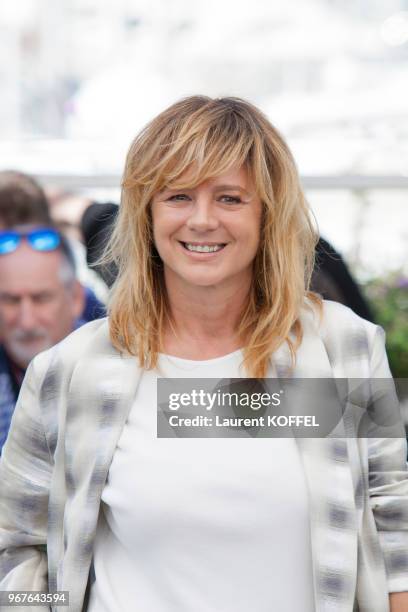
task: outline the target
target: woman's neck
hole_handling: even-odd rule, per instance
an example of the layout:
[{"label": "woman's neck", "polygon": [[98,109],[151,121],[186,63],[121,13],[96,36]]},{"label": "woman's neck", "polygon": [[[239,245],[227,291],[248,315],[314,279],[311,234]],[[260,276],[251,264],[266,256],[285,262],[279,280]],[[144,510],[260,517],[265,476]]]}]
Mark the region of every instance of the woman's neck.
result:
[{"label": "woman's neck", "polygon": [[197,354],[202,359],[215,357],[232,352],[242,346],[242,341],[237,332],[244,308],[247,302],[250,283],[246,284],[241,282],[240,285],[225,287],[188,287],[173,283],[167,284],[167,293],[172,321],[167,325],[164,336],[165,351],[176,356],[183,356],[188,359],[187,352],[193,360]]}]

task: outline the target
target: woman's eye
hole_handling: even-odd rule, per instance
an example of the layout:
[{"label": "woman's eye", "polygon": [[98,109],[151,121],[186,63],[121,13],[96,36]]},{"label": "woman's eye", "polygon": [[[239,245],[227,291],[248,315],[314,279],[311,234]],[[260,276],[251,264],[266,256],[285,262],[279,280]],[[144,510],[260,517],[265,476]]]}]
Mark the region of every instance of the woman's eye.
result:
[{"label": "woman's eye", "polygon": [[237,204],[242,202],[241,198],[238,196],[234,196],[224,195],[219,199],[223,202],[228,203]]},{"label": "woman's eye", "polygon": [[186,194],[181,193],[179,194],[175,194],[166,199],[168,199],[170,201],[186,201],[190,199],[188,195]]}]

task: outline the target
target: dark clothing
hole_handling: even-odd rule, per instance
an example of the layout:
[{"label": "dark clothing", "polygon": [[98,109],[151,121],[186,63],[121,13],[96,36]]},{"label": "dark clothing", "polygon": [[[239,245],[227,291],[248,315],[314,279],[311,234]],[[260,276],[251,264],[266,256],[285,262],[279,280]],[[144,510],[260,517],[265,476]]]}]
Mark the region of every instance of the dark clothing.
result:
[{"label": "dark clothing", "polygon": [[[8,433],[9,428],[12,416],[17,399],[21,383],[16,375],[16,366],[13,365],[7,355],[2,345],[0,345],[0,454]],[[25,372],[21,370],[22,376]]]},{"label": "dark clothing", "polygon": [[327,241],[320,237],[319,241],[316,247],[316,254],[315,266],[312,277],[311,289],[321,294],[324,298],[341,303],[351,308],[356,314],[369,321],[374,322],[374,318],[370,308],[361,291],[356,283],[353,279],[344,261],[341,256]]},{"label": "dark clothing", "polygon": [[113,264],[106,266],[94,266],[95,262],[99,259],[110,237],[119,209],[118,205],[111,203],[92,203],[85,211],[81,221],[81,228],[87,252],[87,262],[89,266],[95,269],[109,287],[111,287],[117,275],[117,267]]},{"label": "dark clothing", "polygon": [[106,308],[97,298],[92,290],[88,287],[84,287],[85,293],[85,305],[84,310],[76,326],[77,327],[87,322],[97,319],[102,318],[106,316]]}]

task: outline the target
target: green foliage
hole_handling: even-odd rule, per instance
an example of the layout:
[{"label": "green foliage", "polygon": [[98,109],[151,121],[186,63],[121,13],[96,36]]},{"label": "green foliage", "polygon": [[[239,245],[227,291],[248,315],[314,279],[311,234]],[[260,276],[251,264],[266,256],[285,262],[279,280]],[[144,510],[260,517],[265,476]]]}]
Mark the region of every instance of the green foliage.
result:
[{"label": "green foliage", "polygon": [[387,335],[387,352],[392,373],[395,378],[408,378],[408,278],[400,271],[396,271],[386,276],[369,281],[364,287],[365,293],[373,308],[376,322],[383,327]]}]

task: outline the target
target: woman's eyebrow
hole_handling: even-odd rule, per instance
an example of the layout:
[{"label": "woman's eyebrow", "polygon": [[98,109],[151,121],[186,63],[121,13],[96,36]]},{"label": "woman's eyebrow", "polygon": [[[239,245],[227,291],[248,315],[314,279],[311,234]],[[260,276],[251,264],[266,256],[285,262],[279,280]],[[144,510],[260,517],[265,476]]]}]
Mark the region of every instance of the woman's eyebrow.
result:
[{"label": "woman's eyebrow", "polygon": [[252,194],[240,185],[228,184],[224,184],[222,185],[218,185],[214,187],[215,191],[230,190],[240,191],[241,192],[249,196]]},{"label": "woman's eyebrow", "polygon": [[[253,194],[240,185],[232,184],[223,184],[214,186],[214,191],[238,191],[249,197]],[[161,195],[167,193],[181,192],[185,192],[194,191],[194,187],[189,187],[179,188],[172,186],[166,186],[157,194]]]},{"label": "woman's eyebrow", "polygon": [[188,187],[179,188],[171,186],[170,186],[166,186],[158,192],[158,194],[162,194],[168,192],[183,192],[190,191],[194,188]]}]

